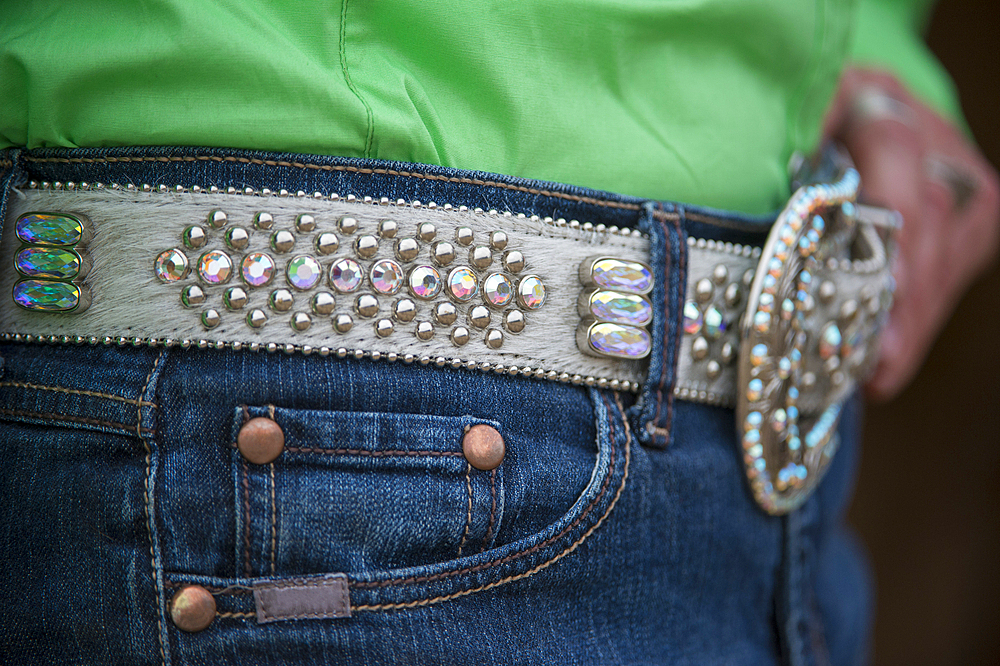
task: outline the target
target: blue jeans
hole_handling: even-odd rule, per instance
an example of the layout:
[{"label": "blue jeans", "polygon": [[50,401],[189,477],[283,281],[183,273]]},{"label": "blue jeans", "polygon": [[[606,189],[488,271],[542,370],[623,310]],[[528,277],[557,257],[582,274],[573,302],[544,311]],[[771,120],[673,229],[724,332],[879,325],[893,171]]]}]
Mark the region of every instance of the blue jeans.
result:
[{"label": "blue jeans", "polygon": [[[649,379],[638,397],[590,387],[426,365],[266,352],[62,344],[0,345],[0,561],[5,564],[0,599],[0,662],[15,664],[826,664],[863,663],[867,650],[871,602],[866,565],[842,523],[857,458],[858,404],[849,402],[842,421],[840,451],[816,494],[798,511],[778,519],[759,510],[746,487],[732,410],[672,399],[672,384],[682,300],[686,236],[761,244],[770,221],[544,183],[422,165],[204,149],[131,148],[0,152],[1,206],[25,180],[268,188],[448,203],[637,228],[650,235],[657,282]],[[254,581],[300,579],[331,573],[347,574],[352,617],[257,622],[251,590]],[[260,414],[274,418],[286,433],[285,453],[271,465],[249,465],[233,446],[241,424]],[[189,634],[174,627],[167,608],[176,590],[193,582],[214,593],[218,614],[208,630]],[[461,455],[461,433],[475,423],[492,425],[505,439],[507,455],[492,473],[471,468]],[[657,221],[662,210],[680,213],[677,225]],[[718,224],[687,219],[709,211]]]}]

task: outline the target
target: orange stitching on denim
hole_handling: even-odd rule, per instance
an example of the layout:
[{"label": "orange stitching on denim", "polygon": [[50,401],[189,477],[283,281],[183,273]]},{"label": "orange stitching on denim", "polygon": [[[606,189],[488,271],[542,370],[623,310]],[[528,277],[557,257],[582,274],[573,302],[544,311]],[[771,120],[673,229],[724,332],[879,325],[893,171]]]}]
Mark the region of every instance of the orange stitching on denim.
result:
[{"label": "orange stitching on denim", "polygon": [[358,449],[332,449],[313,447],[304,447],[290,446],[285,448],[286,451],[294,453],[333,455],[351,455],[377,457],[399,456],[404,457],[463,457],[462,452],[419,450],[412,451],[406,450],[397,450],[377,451]]},{"label": "orange stitching on denim", "polygon": [[479,552],[481,553],[485,551],[489,543],[492,536],[495,523],[495,518],[497,506],[496,495],[496,467],[491,472],[490,480],[491,496],[491,510],[488,528]]},{"label": "orange stitching on denim", "polygon": [[273,462],[269,464],[270,472],[270,489],[271,511],[271,540],[270,545],[271,549],[270,558],[270,571],[273,575],[275,571],[276,549],[276,500],[275,477],[275,467]]},{"label": "orange stitching on denim", "polygon": [[462,551],[467,539],[470,529],[472,509],[472,491],[470,475],[472,469],[471,464],[468,464],[465,476],[465,482],[467,491],[468,503],[466,523],[458,551],[458,557],[461,557]]},{"label": "orange stitching on denim", "polygon": [[[131,433],[135,431],[134,427],[130,425],[82,417],[76,417],[46,412],[38,412],[22,410],[4,409],[0,409],[0,414],[5,415],[19,417],[45,419],[66,422],[100,426],[125,431]],[[152,434],[153,430],[146,428],[139,429],[139,436]]]},{"label": "orange stitching on denim", "polygon": [[[144,429],[147,434],[152,430],[142,428],[142,409],[140,404],[137,408],[137,418],[136,429],[145,450],[144,501],[147,519],[146,524],[148,534],[150,541],[150,551],[154,588],[157,588],[158,579],[153,534],[153,519],[152,500],[149,490],[150,485],[151,463],[152,450],[143,435]],[[162,664],[166,664],[165,646],[163,640],[163,616],[157,603],[157,620],[158,630],[157,634]],[[159,353],[148,374],[139,396],[140,402],[148,389],[155,371],[167,350],[163,349]],[[160,590],[156,589],[157,600],[160,596]]]},{"label": "orange stitching on denim", "polygon": [[155,403],[138,399],[132,399],[112,394],[53,386],[41,385],[23,382],[11,381],[1,381],[0,387],[24,388],[28,389],[49,391],[109,399],[139,406],[158,407]]},{"label": "orange stitching on denim", "polygon": [[[492,583],[446,595],[403,603],[374,604],[353,606],[352,611],[394,610],[424,606],[460,597],[494,588],[507,583],[527,578],[557,562],[577,549],[594,531],[600,527],[616,505],[625,487],[629,472],[632,435],[627,420],[624,416],[624,409],[617,394],[615,394],[615,400],[621,413],[626,435],[625,450],[625,460],[622,480],[612,500],[603,515],[578,539],[565,550],[554,557],[525,572],[504,578]],[[611,439],[613,443],[613,427]],[[610,470],[608,476],[612,476]]]},{"label": "orange stitching on denim", "polygon": [[215,617],[222,619],[247,619],[256,617],[256,612],[217,612]]},{"label": "orange stitching on denim", "polygon": [[244,457],[242,460],[242,481],[244,500],[244,519],[245,523],[244,536],[244,569],[246,577],[251,577],[250,532],[251,513],[250,506],[250,495],[249,472],[247,461]]}]

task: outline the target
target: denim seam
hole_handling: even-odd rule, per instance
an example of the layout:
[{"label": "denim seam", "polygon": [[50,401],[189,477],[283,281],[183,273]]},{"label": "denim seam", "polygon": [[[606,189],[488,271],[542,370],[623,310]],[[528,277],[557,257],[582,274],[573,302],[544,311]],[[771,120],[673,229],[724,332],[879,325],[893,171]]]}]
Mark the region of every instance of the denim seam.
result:
[{"label": "denim seam", "polygon": [[[0,409],[0,415],[58,421],[58,422],[77,423],[104,427],[122,431],[129,434],[135,434],[136,428],[131,425],[83,417],[77,417],[47,412],[37,412],[24,410],[4,409]],[[152,429],[139,427],[139,436],[156,434]]]},{"label": "denim seam", "polygon": [[[243,587],[234,585],[223,587],[216,587],[208,585],[199,585],[215,595],[243,595],[252,593],[252,589],[248,587]],[[165,580],[164,587],[172,589],[186,586],[192,584],[188,581],[183,581]]]},{"label": "denim seam", "polygon": [[145,406],[157,408],[156,404],[152,402],[144,401],[140,399],[132,399],[112,394],[54,386],[41,385],[15,381],[1,381],[0,387],[9,387],[58,392],[62,393],[102,398],[123,402],[141,407]]},{"label": "denim seam", "polygon": [[[525,572],[504,578],[488,584],[446,595],[403,603],[375,604],[353,606],[352,611],[394,610],[428,605],[491,589],[502,585],[529,577],[547,568],[573,552],[601,525],[614,508],[624,489],[628,478],[632,438],[627,417],[618,395],[614,393],[614,399],[618,406],[621,415],[626,437],[624,445],[624,467],[621,481],[615,494],[604,513],[582,536],[560,553]],[[605,395],[601,398],[609,408],[609,424],[611,448],[611,456],[608,473],[601,491],[585,512],[579,517],[580,521],[598,499],[603,496],[613,472],[614,454],[615,455],[613,417]],[[536,549],[534,548],[524,554],[530,553]]]},{"label": "denim seam", "polygon": [[[142,434],[150,431],[142,427],[142,408],[140,404],[137,408],[136,431],[145,449],[144,501],[147,517],[146,525],[150,543],[150,556],[157,607],[156,611],[158,632],[158,640],[161,659],[161,663],[165,666],[169,663],[166,646],[167,638],[165,634],[164,616],[165,610],[165,591],[156,538],[156,532],[154,522],[153,483],[152,476],[154,472],[152,448],[148,440]],[[148,374],[138,399],[142,400],[150,386],[157,368],[161,363],[167,353],[164,348],[159,353]]]},{"label": "denim seam", "polygon": [[247,578],[252,577],[251,562],[250,543],[251,539],[250,534],[251,515],[250,500],[249,467],[247,460],[242,458],[241,466],[244,512],[244,572]]},{"label": "denim seam", "polygon": [[269,464],[270,472],[270,503],[271,515],[270,526],[271,530],[270,549],[270,573],[274,574],[276,566],[276,542],[277,538],[276,523],[276,499],[275,476],[275,466],[273,462]]},{"label": "denim seam", "polygon": [[373,457],[463,457],[462,452],[423,450],[398,450],[376,451],[361,449],[349,449],[345,448],[333,449],[314,447],[287,446],[284,450],[293,453],[331,455],[351,455]]},{"label": "denim seam", "polygon": [[458,550],[457,557],[461,557],[463,549],[468,537],[470,529],[472,516],[472,503],[473,499],[471,481],[470,477],[472,468],[468,462],[465,477],[465,481],[467,493],[467,513],[465,526]]},{"label": "denim seam", "polygon": [[479,553],[485,552],[490,542],[493,532],[495,521],[497,505],[496,496],[496,467],[491,472],[490,480],[491,502],[491,509],[488,528],[484,537]]}]

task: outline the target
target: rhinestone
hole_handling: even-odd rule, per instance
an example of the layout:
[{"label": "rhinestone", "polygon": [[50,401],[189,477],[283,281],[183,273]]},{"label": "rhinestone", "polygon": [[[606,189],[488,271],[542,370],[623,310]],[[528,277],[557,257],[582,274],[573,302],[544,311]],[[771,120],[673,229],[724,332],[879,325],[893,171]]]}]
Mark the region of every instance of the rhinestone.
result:
[{"label": "rhinestone", "polygon": [[692,355],[695,360],[703,360],[707,356],[709,349],[709,345],[707,341],[704,337],[698,336],[692,341]]},{"label": "rhinestone", "polygon": [[299,312],[293,315],[290,321],[290,324],[293,329],[300,332],[307,330],[311,325],[312,321],[310,316],[307,313]]},{"label": "rhinestone", "polygon": [[483,246],[474,246],[469,253],[469,259],[470,263],[478,268],[483,269],[488,268],[492,262],[492,252],[489,247]]},{"label": "rhinestone", "polygon": [[389,336],[394,330],[394,323],[389,319],[381,319],[376,322],[374,327],[376,335],[383,338]]},{"label": "rhinestone", "polygon": [[721,286],[728,280],[728,270],[726,266],[722,264],[718,264],[713,268],[712,278],[715,283]]},{"label": "rhinestone", "polygon": [[502,346],[504,339],[502,331],[495,329],[490,329],[486,331],[485,338],[485,344],[492,349],[498,349]]},{"label": "rhinestone", "polygon": [[433,311],[435,320],[440,324],[445,326],[453,324],[458,317],[456,308],[451,302],[442,302],[435,306]]},{"label": "rhinestone", "polygon": [[535,310],[541,308],[545,301],[545,288],[540,278],[532,275],[526,276],[520,280],[517,286],[517,299],[519,304],[523,307],[530,310]]},{"label": "rhinestone", "polygon": [[22,280],[13,286],[13,299],[16,304],[26,309],[45,312],[69,312],[80,306],[83,293],[79,287],[71,283],[42,280]]},{"label": "rhinestone", "polygon": [[419,244],[414,238],[401,238],[396,241],[394,247],[395,256],[401,261],[406,262],[412,261],[417,255],[419,251]]},{"label": "rhinestone", "polygon": [[470,338],[470,333],[467,328],[459,326],[454,329],[451,333],[450,338],[453,344],[460,346],[466,345]]},{"label": "rhinestone", "polygon": [[604,258],[593,262],[589,276],[590,280],[597,285],[608,289],[641,294],[646,293],[651,290],[653,281],[652,272],[647,266],[638,262],[631,262],[608,258]]},{"label": "rhinestone", "polygon": [[768,333],[770,329],[771,318],[770,314],[763,312],[758,312],[754,314],[753,323],[754,328],[757,332],[764,333]]},{"label": "rhinestone", "polygon": [[220,251],[210,251],[203,254],[199,260],[198,271],[199,275],[203,281],[209,284],[219,284],[227,282],[230,278],[232,274],[232,263],[228,255]]},{"label": "rhinestone", "polygon": [[179,249],[171,249],[163,252],[157,257],[154,263],[154,272],[157,278],[163,282],[171,282],[178,281],[186,277],[189,271],[189,266],[187,257]]},{"label": "rhinestone", "polygon": [[328,292],[319,292],[312,297],[311,302],[311,309],[316,314],[323,315],[327,315],[332,313],[336,305],[335,297]]},{"label": "rhinestone", "polygon": [[376,297],[369,294],[363,294],[358,296],[355,300],[354,308],[356,313],[360,316],[366,318],[374,317],[379,312],[379,304]]},{"label": "rhinestone", "polygon": [[271,229],[273,227],[274,219],[270,213],[262,212],[258,212],[254,218],[254,224],[258,229],[267,230]]},{"label": "rhinestone", "polygon": [[193,307],[201,304],[205,302],[206,298],[205,292],[197,285],[190,285],[185,287],[181,295],[182,304],[186,307]]},{"label": "rhinestone", "polygon": [[301,233],[307,233],[313,231],[316,226],[316,221],[313,215],[307,214],[301,214],[296,217],[295,224],[296,229]]},{"label": "rhinestone", "polygon": [[719,363],[715,360],[710,360],[706,366],[706,374],[709,379],[717,379],[721,372],[721,367]]},{"label": "rhinestone", "polygon": [[267,322],[267,315],[263,310],[257,309],[253,309],[248,314],[246,318],[246,323],[253,328],[260,328]]},{"label": "rhinestone", "polygon": [[838,354],[842,343],[842,335],[837,325],[833,323],[829,323],[823,330],[820,336],[818,349],[820,357],[824,360],[828,360]]},{"label": "rhinestone", "polygon": [[210,329],[216,327],[221,321],[221,317],[218,311],[214,309],[209,309],[202,312],[200,319],[203,326]]},{"label": "rhinestone", "polygon": [[447,280],[448,284],[448,291],[452,298],[459,302],[466,302],[473,298],[479,291],[479,286],[476,276],[471,269],[465,266],[461,266],[452,270],[448,276]]},{"label": "rhinestone", "polygon": [[182,240],[185,246],[192,249],[197,249],[203,246],[207,238],[207,234],[203,228],[199,226],[189,226],[184,229],[182,236]]},{"label": "rhinestone", "polygon": [[748,381],[747,394],[748,401],[754,402],[760,400],[763,389],[763,381],[759,378],[755,378]]},{"label": "rhinestone", "polygon": [[242,309],[246,305],[248,298],[246,291],[239,287],[231,287],[224,292],[223,300],[227,309],[232,310]]},{"label": "rhinestone", "polygon": [[343,334],[349,332],[353,326],[353,320],[348,314],[340,314],[335,317],[334,322],[334,328],[338,333]]},{"label": "rhinestone", "polygon": [[345,293],[349,293],[357,290],[362,283],[363,275],[361,267],[355,260],[348,258],[343,258],[333,263],[330,268],[329,273],[329,282],[338,292]]},{"label": "rhinestone", "polygon": [[762,343],[757,343],[751,350],[750,355],[751,365],[754,367],[758,367],[766,361],[768,357],[768,349],[766,345]]},{"label": "rhinestone", "polygon": [[511,302],[514,292],[514,286],[510,279],[503,275],[498,273],[494,273],[487,276],[483,281],[482,291],[484,303],[497,308],[502,308]]},{"label": "rhinestone", "polygon": [[436,235],[436,230],[434,225],[430,223],[424,223],[419,226],[418,233],[418,237],[421,241],[428,242],[432,241]]},{"label": "rhinestone", "polygon": [[456,253],[453,245],[446,241],[439,241],[432,246],[431,255],[434,262],[440,266],[445,266],[449,264],[455,259]]},{"label": "rhinestone", "polygon": [[646,329],[605,322],[598,322],[590,326],[587,335],[587,340],[591,350],[605,356],[632,359],[638,359],[647,356],[651,348],[651,339]]},{"label": "rhinestone", "polygon": [[269,304],[272,310],[279,312],[283,312],[287,311],[292,307],[294,300],[292,293],[286,289],[275,289],[269,296]]},{"label": "rhinestone", "polygon": [[214,228],[219,229],[223,227],[227,224],[228,220],[227,214],[223,211],[219,210],[214,210],[209,213],[207,220],[208,224]]},{"label": "rhinestone", "polygon": [[458,244],[464,246],[468,246],[473,242],[474,236],[474,231],[470,228],[465,226],[456,228],[455,235],[455,239]]},{"label": "rhinestone", "polygon": [[349,235],[355,233],[359,226],[357,219],[350,217],[343,217],[338,220],[338,227],[342,233]]},{"label": "rhinestone", "polygon": [[826,281],[822,282],[819,289],[819,298],[822,303],[829,303],[835,297],[837,292],[835,284],[827,279]]},{"label": "rhinestone", "polygon": [[416,327],[415,332],[416,336],[421,340],[426,341],[431,339],[434,334],[434,326],[429,322],[419,322]]},{"label": "rhinestone", "polygon": [[396,301],[393,306],[393,315],[398,321],[405,322],[411,321],[414,317],[417,311],[416,304],[410,299],[403,298]]},{"label": "rhinestone", "polygon": [[632,325],[643,326],[649,323],[652,318],[652,306],[644,297],[632,294],[601,290],[592,293],[587,302],[587,312],[599,320]]},{"label": "rhinestone", "polygon": [[468,317],[471,325],[481,329],[489,325],[491,318],[491,313],[485,306],[474,306],[469,311]]},{"label": "rhinestone", "polygon": [[372,266],[369,276],[372,286],[378,293],[385,294],[394,294],[401,288],[403,281],[403,269],[395,262],[391,260],[381,260]]},{"label": "rhinestone", "polygon": [[286,282],[295,289],[302,291],[308,290],[316,286],[320,279],[323,271],[318,261],[309,255],[300,255],[291,259],[286,266]]},{"label": "rhinestone", "polygon": [[517,273],[524,269],[525,264],[524,255],[519,251],[513,250],[505,253],[502,262],[505,269],[513,273]]},{"label": "rhinestone", "polygon": [[273,233],[270,240],[270,243],[273,250],[279,253],[284,253],[291,250],[295,243],[295,236],[290,232],[286,230],[280,230]]},{"label": "rhinestone", "polygon": [[225,235],[225,242],[231,249],[240,250],[246,248],[249,242],[249,234],[246,229],[239,227],[233,227],[228,230]]},{"label": "rhinestone", "polygon": [[506,233],[501,231],[493,231],[490,236],[490,245],[494,250],[501,251],[505,249],[508,243],[508,237]]},{"label": "rhinestone", "polygon": [[414,268],[410,271],[408,279],[409,289],[412,295],[425,300],[430,300],[439,294],[442,288],[442,283],[440,275],[436,269],[430,266],[422,265]]},{"label": "rhinestone", "polygon": [[382,221],[379,223],[378,232],[382,238],[394,238],[398,230],[398,226],[396,222],[392,220],[387,219]]},{"label": "rhinestone", "polygon": [[703,321],[701,312],[695,301],[687,301],[684,306],[683,311],[683,325],[685,333],[692,335],[698,334],[701,330]]},{"label": "rhinestone", "polygon": [[26,247],[18,251],[14,262],[16,270],[24,276],[48,279],[69,280],[78,276],[83,266],[81,257],[74,251],[70,249],[47,247]]},{"label": "rhinestone", "polygon": [[723,362],[729,364],[735,360],[736,356],[736,349],[732,342],[727,341],[722,347],[720,356]]},{"label": "rhinestone", "polygon": [[707,278],[703,278],[696,283],[695,291],[698,302],[705,303],[711,299],[714,293],[714,286],[711,280]]},{"label": "rhinestone", "polygon": [[354,246],[355,251],[360,258],[371,258],[377,253],[378,247],[378,237],[371,235],[365,235],[358,238],[355,243]]},{"label": "rhinestone", "polygon": [[705,335],[711,339],[718,339],[725,332],[727,327],[722,314],[718,309],[713,306],[708,308],[704,314],[704,325]]},{"label": "rhinestone", "polygon": [[18,217],[15,227],[17,238],[26,243],[44,245],[75,245],[83,241],[87,235],[83,221],[76,216],[65,214],[35,213],[29,213]]}]

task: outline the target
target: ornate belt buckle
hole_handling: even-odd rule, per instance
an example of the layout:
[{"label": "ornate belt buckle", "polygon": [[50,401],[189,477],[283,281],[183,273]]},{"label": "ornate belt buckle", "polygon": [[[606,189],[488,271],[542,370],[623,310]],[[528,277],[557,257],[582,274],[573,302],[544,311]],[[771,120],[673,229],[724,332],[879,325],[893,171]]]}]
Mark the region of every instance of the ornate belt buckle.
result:
[{"label": "ornate belt buckle", "polygon": [[766,242],[752,282],[742,326],[737,403],[738,434],[750,487],[758,504],[770,514],[784,514],[800,506],[816,488],[838,447],[837,427],[842,406],[856,384],[874,367],[878,334],[891,305],[894,285],[891,275],[892,231],[900,226],[898,214],[855,204],[860,177],[844,155],[836,154],[835,180],[828,184],[809,184],[797,190],[777,219]]}]

